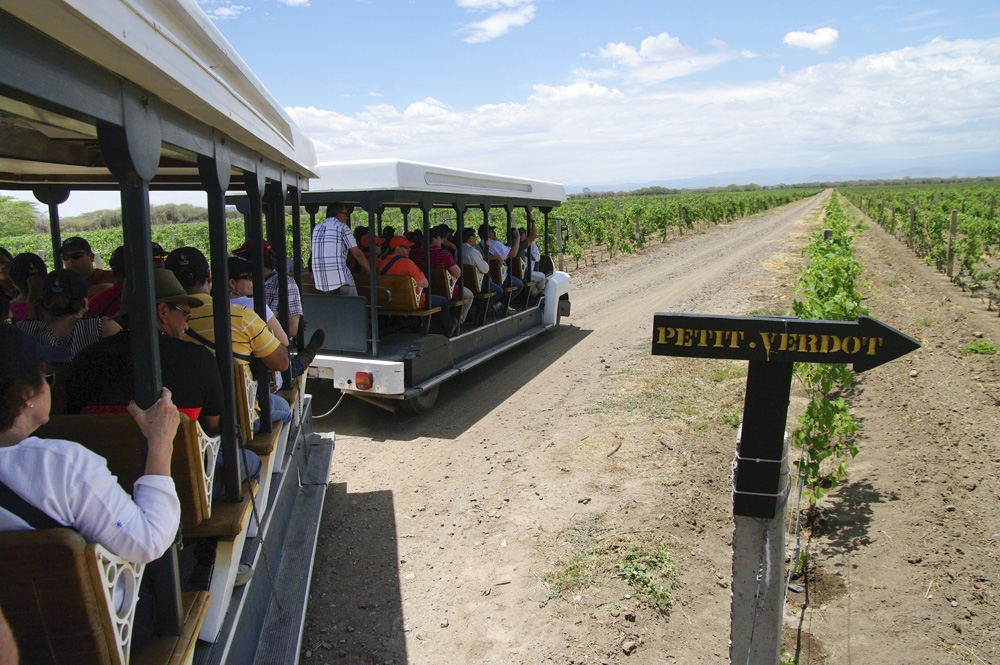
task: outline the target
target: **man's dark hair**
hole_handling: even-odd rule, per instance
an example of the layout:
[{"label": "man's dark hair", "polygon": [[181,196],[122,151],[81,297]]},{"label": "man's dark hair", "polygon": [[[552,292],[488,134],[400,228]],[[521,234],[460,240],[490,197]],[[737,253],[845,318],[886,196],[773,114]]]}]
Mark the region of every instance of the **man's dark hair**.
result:
[{"label": "man's dark hair", "polygon": [[335,202],[330,204],[327,208],[326,213],[326,218],[330,219],[334,217],[341,212],[349,213],[348,208],[346,204],[342,202]]},{"label": "man's dark hair", "polygon": [[463,242],[467,244],[469,239],[476,236],[476,230],[471,228],[465,228],[463,231]]}]

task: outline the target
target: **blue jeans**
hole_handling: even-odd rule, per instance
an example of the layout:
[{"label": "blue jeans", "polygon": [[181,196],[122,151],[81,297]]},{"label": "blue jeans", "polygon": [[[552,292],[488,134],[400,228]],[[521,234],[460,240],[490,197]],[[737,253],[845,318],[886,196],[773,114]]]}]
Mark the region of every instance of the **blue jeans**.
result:
[{"label": "blue jeans", "polygon": [[430,295],[430,303],[431,307],[441,307],[439,314],[443,329],[445,333],[451,332],[452,324],[448,299],[444,296],[438,295]]},{"label": "blue jeans", "polygon": [[517,289],[511,293],[511,297],[509,302],[514,303],[525,287],[522,280],[508,273],[504,286],[507,287],[513,286]]},{"label": "blue jeans", "polygon": [[[291,409],[287,401],[273,393],[269,394],[270,400],[271,422],[282,421],[287,428],[291,421]],[[253,433],[259,433],[260,429],[260,420],[258,416],[253,423]]]},{"label": "blue jeans", "polygon": [[[259,480],[262,464],[260,458],[254,452],[244,449],[240,449],[238,453],[241,469],[241,480],[251,479]],[[221,498],[225,495],[225,484],[223,468],[223,457],[221,453],[217,456],[216,465],[216,471],[213,481],[212,496],[213,500]]]}]

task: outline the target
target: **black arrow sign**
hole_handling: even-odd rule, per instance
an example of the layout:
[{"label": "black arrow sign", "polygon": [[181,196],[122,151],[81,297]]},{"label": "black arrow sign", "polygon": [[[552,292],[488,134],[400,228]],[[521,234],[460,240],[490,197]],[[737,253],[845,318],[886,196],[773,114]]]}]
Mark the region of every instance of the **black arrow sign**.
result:
[{"label": "black arrow sign", "polygon": [[862,372],[897,358],[921,347],[918,341],[870,317],[862,316],[856,321],[801,320],[795,317],[737,317],[699,314],[657,313],[654,317],[652,355],[732,359],[774,362],[852,363],[854,371]]}]

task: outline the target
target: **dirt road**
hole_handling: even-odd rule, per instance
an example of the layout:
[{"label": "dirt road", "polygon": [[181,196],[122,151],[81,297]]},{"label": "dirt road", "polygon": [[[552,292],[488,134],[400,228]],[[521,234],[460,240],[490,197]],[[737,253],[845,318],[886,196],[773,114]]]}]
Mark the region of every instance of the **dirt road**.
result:
[{"label": "dirt road", "polygon": [[[731,362],[649,357],[652,317],[657,310],[745,315],[759,310],[788,311],[806,232],[819,227],[823,195],[756,218],[718,227],[573,272],[573,315],[553,331],[443,386],[436,408],[423,417],[392,416],[372,405],[347,398],[332,417],[314,422],[317,431],[335,431],[337,442],[316,562],[302,656],[305,662],[388,663],[728,663],[732,520],[729,478],[746,369]],[[809,610],[801,610],[802,597],[790,597],[786,620],[788,642],[803,662],[906,662],[928,645],[922,642],[907,652],[905,633],[876,659],[843,644],[843,629],[874,646],[884,627],[876,619],[889,601],[900,616],[910,611],[909,571],[889,572],[906,558],[885,549],[875,569],[862,550],[878,539],[868,533],[888,489],[874,487],[863,465],[858,474],[869,494],[832,494],[806,538],[812,557]],[[641,533],[663,538],[681,574],[670,611],[662,614],[639,599],[611,568],[600,582],[557,594],[558,575],[575,556],[612,535]],[[886,376],[907,391],[909,365],[878,374],[857,395],[864,425],[881,438],[900,429],[892,406],[876,410]],[[883,594],[852,601],[848,568],[883,578]],[[927,662],[964,662],[961,650],[947,647],[948,623],[926,618],[940,631]],[[873,315],[909,333],[900,293],[884,299],[889,318],[873,308]],[[974,574],[964,565],[970,588],[991,603],[996,570]],[[907,434],[911,445],[934,446],[934,437],[918,427]],[[843,534],[860,513],[867,542]],[[316,386],[314,412],[322,413],[334,399]],[[996,503],[995,484],[977,474],[979,491]],[[910,558],[937,562],[943,555],[920,554],[926,547],[916,540]],[[884,279],[904,288],[914,279],[906,274]],[[789,431],[802,399],[793,395]],[[998,513],[978,516],[983,532]],[[966,647],[984,653],[982,635]],[[995,363],[976,373],[997,377]],[[995,405],[992,419],[977,427],[996,427]],[[896,476],[884,471],[885,482],[897,484]],[[991,624],[969,620],[981,632]],[[907,528],[880,524],[884,532]]]}]

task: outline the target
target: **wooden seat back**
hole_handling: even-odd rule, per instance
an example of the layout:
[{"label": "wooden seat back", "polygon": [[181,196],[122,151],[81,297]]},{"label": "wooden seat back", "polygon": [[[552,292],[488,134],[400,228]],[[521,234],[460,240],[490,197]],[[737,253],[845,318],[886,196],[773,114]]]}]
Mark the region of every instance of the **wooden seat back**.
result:
[{"label": "wooden seat back", "polygon": [[[376,301],[379,308],[389,314],[404,314],[420,316],[425,316],[437,312],[441,308],[419,308],[415,290],[416,284],[412,278],[407,275],[384,275],[378,274],[376,278]],[[362,286],[358,286],[359,294],[367,296],[370,287],[366,284]]]},{"label": "wooden seat back", "polygon": [[[123,488],[130,492],[136,480],[144,474],[144,464],[139,446],[140,429],[129,413],[100,413],[96,414],[53,416],[34,433],[38,437],[74,441],[105,458],[109,468]],[[211,489],[215,468],[215,459],[218,452],[218,439],[207,439],[196,421],[192,422],[182,413],[173,444],[171,472],[181,506],[181,525],[192,528],[211,516]],[[204,441],[215,443],[208,452],[202,446]]]},{"label": "wooden seat back", "polygon": [[248,363],[233,362],[234,380],[237,421],[244,442],[250,442],[254,437],[252,424],[256,416],[255,412],[258,383],[253,375]]},{"label": "wooden seat back", "polygon": [[481,286],[482,280],[482,276],[475,266],[468,264],[462,266],[463,273],[462,277],[463,281],[463,286],[471,291],[474,299],[486,299],[492,297],[492,293],[482,291]]},{"label": "wooden seat back", "polygon": [[[492,258],[488,261],[490,269],[490,275],[491,279],[494,283],[502,286],[504,284],[504,280],[502,276],[502,272],[503,260],[496,258]],[[505,292],[511,292],[517,289],[516,287],[511,286],[507,287],[503,287]]]},{"label": "wooden seat back", "polygon": [[[0,587],[0,606],[16,637],[22,663],[36,665],[60,665],[70,663],[82,665],[164,665],[189,661],[208,606],[208,595],[205,591],[185,593],[183,597],[182,630],[180,636],[155,638],[136,650],[131,647],[135,609],[144,566],[127,562],[97,544],[87,544],[77,531],[65,528],[0,533],[0,559],[4,565],[4,580]],[[115,587],[121,588],[121,605],[116,610]]]}]

